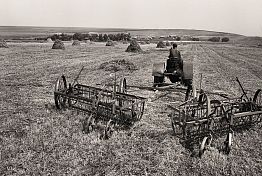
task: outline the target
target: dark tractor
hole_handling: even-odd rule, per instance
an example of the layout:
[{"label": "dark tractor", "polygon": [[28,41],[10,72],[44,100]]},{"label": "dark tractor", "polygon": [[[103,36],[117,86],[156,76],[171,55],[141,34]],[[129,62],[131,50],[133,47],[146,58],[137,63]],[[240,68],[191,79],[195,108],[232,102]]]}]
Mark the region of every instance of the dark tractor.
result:
[{"label": "dark tractor", "polygon": [[174,58],[169,58],[166,63],[164,62],[158,63],[154,63],[153,65],[153,69],[152,76],[154,76],[154,82],[153,86],[156,87],[160,87],[166,85],[164,82],[165,77],[168,77],[171,82],[173,83],[177,83],[177,82],[187,87],[186,97],[185,100],[187,100],[190,92],[192,90],[193,70],[193,64],[190,62],[184,62],[180,59]]}]

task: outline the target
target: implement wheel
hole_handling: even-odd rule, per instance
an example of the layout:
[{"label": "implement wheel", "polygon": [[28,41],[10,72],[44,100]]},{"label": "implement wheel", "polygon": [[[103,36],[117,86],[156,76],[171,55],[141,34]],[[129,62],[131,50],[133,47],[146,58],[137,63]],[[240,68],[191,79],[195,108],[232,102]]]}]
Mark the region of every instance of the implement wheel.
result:
[{"label": "implement wheel", "polygon": [[159,86],[160,87],[164,81],[164,76],[159,77],[161,76],[154,76],[154,85],[152,86],[156,87]]},{"label": "implement wheel", "polygon": [[175,122],[173,117],[171,116],[170,115],[172,130],[173,130],[173,134],[176,135],[182,134],[182,130],[180,126]]},{"label": "implement wheel", "polygon": [[94,125],[95,119],[93,114],[92,114],[88,117],[87,121],[84,121],[83,128],[84,133],[87,134],[93,131],[94,127]]},{"label": "implement wheel", "polygon": [[106,128],[105,126],[104,134],[103,138],[106,140],[110,138],[112,136],[114,129],[113,129],[115,124],[114,123],[111,119],[107,122]]},{"label": "implement wheel", "polygon": [[127,93],[127,86],[126,79],[125,78],[121,78],[120,81],[119,88],[119,92],[122,93]]},{"label": "implement wheel", "polygon": [[262,90],[260,89],[258,89],[255,94],[253,98],[253,101],[258,108],[261,109],[262,107],[262,94],[261,96]]},{"label": "implement wheel", "polygon": [[[62,76],[58,78],[55,84],[54,91],[57,92],[63,93],[66,94],[67,88],[67,84],[66,79],[64,75],[62,75]],[[64,97],[60,95],[54,94],[54,98],[55,104],[57,109],[61,109],[61,108],[65,107],[66,101],[67,99]]]},{"label": "implement wheel", "polygon": [[199,157],[203,157],[202,156],[207,148],[209,147],[212,141],[212,136],[210,135],[211,136],[206,137],[208,136],[204,137],[204,138],[201,143],[199,151]]},{"label": "implement wheel", "polygon": [[228,134],[226,138],[226,141],[224,142],[225,146],[225,153],[228,154],[230,153],[232,147],[232,143],[233,133],[232,132],[228,133]]}]

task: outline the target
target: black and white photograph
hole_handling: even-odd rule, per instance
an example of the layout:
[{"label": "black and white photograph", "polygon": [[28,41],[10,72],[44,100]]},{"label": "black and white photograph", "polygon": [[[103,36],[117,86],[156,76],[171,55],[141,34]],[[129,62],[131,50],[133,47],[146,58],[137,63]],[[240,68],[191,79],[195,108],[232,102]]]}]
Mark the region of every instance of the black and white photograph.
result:
[{"label": "black and white photograph", "polygon": [[148,176],[262,176],[262,17],[262,0],[238,0],[0,0],[0,176]]}]

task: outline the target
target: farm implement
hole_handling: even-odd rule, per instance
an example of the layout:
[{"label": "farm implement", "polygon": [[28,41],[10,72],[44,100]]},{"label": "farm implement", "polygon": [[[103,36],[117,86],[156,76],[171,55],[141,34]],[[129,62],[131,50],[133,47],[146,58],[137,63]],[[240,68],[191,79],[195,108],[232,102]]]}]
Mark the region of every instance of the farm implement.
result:
[{"label": "farm implement", "polygon": [[223,151],[228,155],[230,151],[232,146],[232,141],[234,132],[236,131],[245,129],[257,124],[262,121],[262,92],[260,88],[255,92],[248,91],[244,90],[240,82],[237,77],[237,82],[238,82],[242,91],[242,96],[235,98],[214,99],[210,99],[208,95],[202,91],[199,96],[197,100],[188,101],[184,103],[177,107],[168,106],[172,109],[172,113],[170,114],[172,127],[175,134],[181,137],[181,139],[191,145],[199,144],[199,156],[201,157],[206,149],[210,146],[213,139],[219,137],[226,136],[225,141],[223,145]]},{"label": "farm implement", "polygon": [[83,69],[82,68],[73,83],[68,84],[64,75],[58,78],[55,84],[54,96],[55,104],[57,109],[65,109],[65,108],[77,111],[77,113],[81,113],[87,116],[83,124],[83,131],[87,133],[91,132],[94,128],[97,122],[100,121],[104,122],[106,125],[103,136],[106,139],[110,137],[113,131],[114,127],[118,127],[129,126],[135,122],[141,119],[143,114],[145,102],[145,98],[125,93],[124,85],[120,84],[118,87],[115,83],[112,90],[105,89],[105,87],[101,88],[94,87],[81,84],[78,83],[78,78]]}]

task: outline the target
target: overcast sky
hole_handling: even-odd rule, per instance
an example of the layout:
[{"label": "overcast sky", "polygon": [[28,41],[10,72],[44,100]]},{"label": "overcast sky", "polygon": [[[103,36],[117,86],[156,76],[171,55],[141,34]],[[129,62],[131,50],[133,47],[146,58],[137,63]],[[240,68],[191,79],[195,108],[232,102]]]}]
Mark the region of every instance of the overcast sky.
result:
[{"label": "overcast sky", "polygon": [[262,36],[262,0],[173,0],[0,0],[0,26],[36,26],[79,27],[131,28],[178,28],[210,30],[235,33],[252,36]]}]

